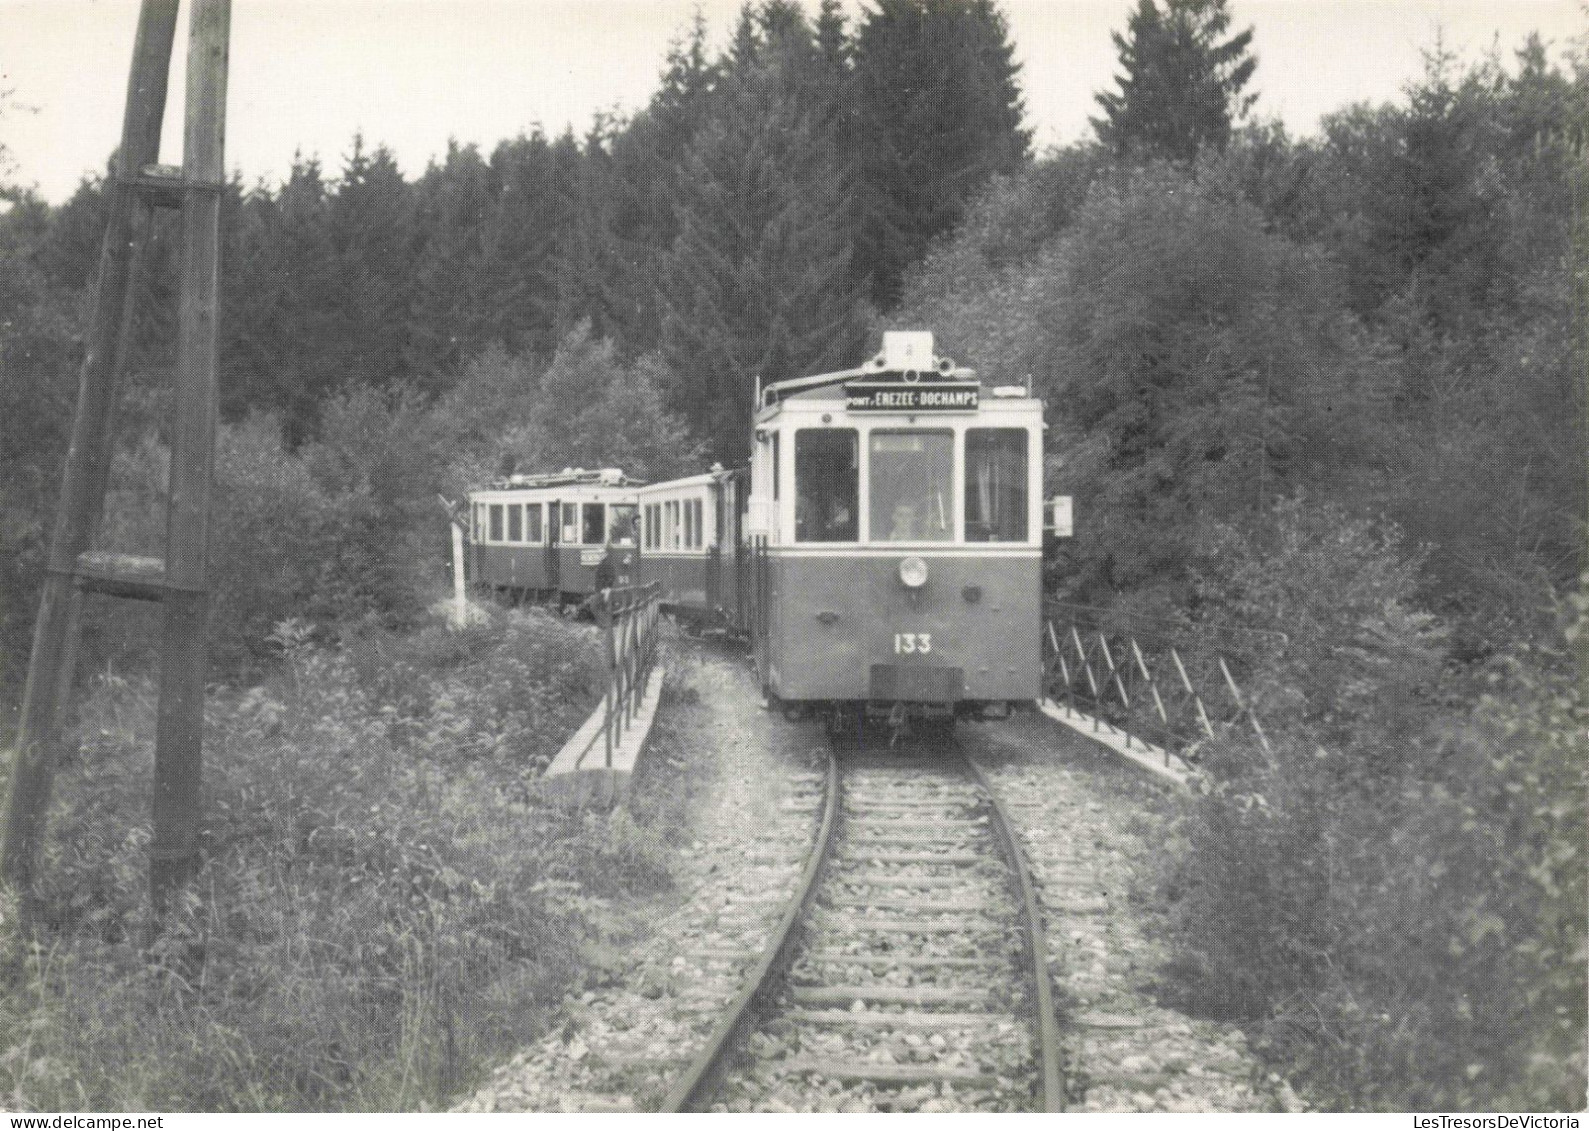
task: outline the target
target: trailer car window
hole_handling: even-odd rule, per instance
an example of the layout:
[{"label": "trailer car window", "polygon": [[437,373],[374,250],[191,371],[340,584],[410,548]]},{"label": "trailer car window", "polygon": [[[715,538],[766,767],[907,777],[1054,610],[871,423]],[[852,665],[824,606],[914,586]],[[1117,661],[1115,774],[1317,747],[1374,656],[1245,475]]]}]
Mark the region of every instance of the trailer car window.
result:
[{"label": "trailer car window", "polygon": [[852,429],[799,429],[795,435],[796,542],[855,542],[858,536],[858,432]]},{"label": "trailer car window", "polygon": [[965,506],[966,540],[974,542],[1025,542],[1028,538],[1028,432],[1018,429],[968,429],[966,435],[966,485]]},{"label": "trailer car window", "polygon": [[503,538],[503,505],[493,503],[490,507],[489,518],[489,540],[493,542],[501,542]]},{"label": "trailer car window", "polygon": [[531,544],[539,544],[543,541],[542,504],[538,503],[526,504],[527,527],[526,532],[526,541]]},{"label": "trailer car window", "polygon": [[953,432],[948,430],[919,431],[879,430],[871,433],[869,441],[870,505],[869,534],[872,541],[948,541],[953,539]]}]

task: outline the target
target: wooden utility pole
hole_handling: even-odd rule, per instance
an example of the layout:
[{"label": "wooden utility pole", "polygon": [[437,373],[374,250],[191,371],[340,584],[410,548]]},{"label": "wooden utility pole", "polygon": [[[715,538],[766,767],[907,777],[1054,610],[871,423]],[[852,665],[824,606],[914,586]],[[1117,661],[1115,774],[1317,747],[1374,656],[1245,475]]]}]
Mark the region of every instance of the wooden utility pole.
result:
[{"label": "wooden utility pole", "polygon": [[183,171],[184,190],[177,375],[173,416],[165,582],[166,586],[153,808],[154,836],[151,854],[151,884],[157,900],[164,890],[189,878],[197,868],[201,802],[203,700],[207,662],[208,536],[216,441],[219,206],[224,183],[224,144],[230,0],[193,0],[188,58]]},{"label": "wooden utility pole", "polygon": [[[0,880],[27,898],[31,892],[76,660],[83,595],[87,591],[164,603],[151,880],[157,898],[196,866],[207,599],[206,542],[214,456],[217,258],[230,0],[192,0],[183,175],[167,176],[156,164],[179,0],[142,0],[118,165],[109,187],[109,214],[75,417],[35,633],[0,847]],[[154,207],[178,207],[184,216],[177,386],[174,401],[166,560],[94,552],[92,547],[102,515],[115,434],[116,391],[130,332],[138,253]]]}]

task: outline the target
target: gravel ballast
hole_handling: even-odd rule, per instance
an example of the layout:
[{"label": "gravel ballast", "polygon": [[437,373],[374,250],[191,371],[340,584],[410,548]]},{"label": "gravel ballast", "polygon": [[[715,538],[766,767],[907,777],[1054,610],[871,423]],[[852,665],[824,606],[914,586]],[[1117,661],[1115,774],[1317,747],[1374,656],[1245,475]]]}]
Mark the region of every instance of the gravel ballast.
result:
[{"label": "gravel ballast", "polygon": [[1164,914],[1154,897],[1155,846],[1164,844],[1174,800],[1167,788],[1084,739],[1037,715],[1024,713],[996,726],[968,728],[969,749],[985,766],[1019,829],[1042,896],[1050,956],[1066,1039],[1071,1110],[1095,1112],[1232,1112],[1297,1110],[1296,1097],[1284,1082],[1265,1074],[1236,1026],[1187,1016],[1156,1001],[1156,988],[1168,961]]},{"label": "gravel ballast", "polygon": [[816,827],[825,762],[823,739],[811,726],[795,727],[760,709],[754,679],[740,660],[680,648],[656,725],[663,745],[678,751],[698,788],[677,855],[674,890],[641,911],[645,924],[634,943],[633,964],[614,982],[566,998],[547,1035],[496,1070],[484,1085],[455,1111],[652,1111],[705,1039],[762,951],[794,886]]}]

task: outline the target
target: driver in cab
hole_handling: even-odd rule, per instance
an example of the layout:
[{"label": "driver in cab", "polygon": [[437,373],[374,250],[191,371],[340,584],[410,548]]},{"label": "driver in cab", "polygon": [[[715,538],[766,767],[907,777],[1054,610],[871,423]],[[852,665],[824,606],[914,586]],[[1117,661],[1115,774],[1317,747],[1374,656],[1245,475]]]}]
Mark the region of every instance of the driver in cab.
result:
[{"label": "driver in cab", "polygon": [[889,541],[920,541],[923,536],[918,527],[917,507],[907,502],[898,502],[892,511],[892,525],[888,537]]}]

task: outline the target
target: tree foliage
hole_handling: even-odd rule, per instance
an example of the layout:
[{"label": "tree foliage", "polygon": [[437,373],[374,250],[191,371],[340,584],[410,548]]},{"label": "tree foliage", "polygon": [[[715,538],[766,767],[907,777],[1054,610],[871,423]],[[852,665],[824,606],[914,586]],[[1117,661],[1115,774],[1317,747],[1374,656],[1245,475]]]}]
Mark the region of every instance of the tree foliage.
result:
[{"label": "tree foliage", "polygon": [[22,688],[32,619],[36,610],[61,465],[69,433],[79,355],[73,303],[36,264],[37,236],[44,209],[38,202],[24,199],[12,208],[0,230],[0,700],[9,704]]},{"label": "tree foliage", "polygon": [[1418,558],[1408,556],[1395,529],[1354,519],[1337,507],[1290,500],[1253,531],[1218,530],[1201,555],[1201,596],[1222,622],[1286,632],[1261,638],[1244,686],[1265,722],[1268,746],[1235,732],[1205,746],[1203,790],[1186,816],[1167,890],[1173,900],[1178,954],[1173,980],[1184,1002],[1246,1020],[1326,1106],[1384,1110],[1578,1109],[1583,1101],[1585,860],[1588,706],[1579,674],[1586,604],[1581,593],[1565,603],[1554,629],[1471,677],[1442,673],[1445,649],[1435,618],[1419,611]]},{"label": "tree foliage", "polygon": [[1492,58],[1464,68],[1437,48],[1403,105],[1353,108],[1328,120],[1292,225],[1297,237],[1315,240],[1345,267],[1348,300],[1383,342],[1383,355],[1393,363],[1392,400],[1377,441],[1386,454],[1386,475],[1375,501],[1416,537],[1449,547],[1432,565],[1449,611],[1482,625],[1468,648],[1479,651],[1518,632],[1542,580],[1568,585],[1583,567],[1585,517],[1583,340],[1572,328],[1583,285],[1573,266],[1582,237],[1573,227],[1589,101],[1589,76],[1580,69],[1569,75],[1548,64],[1537,39],[1520,50],[1511,71]]},{"label": "tree foliage", "polygon": [[864,226],[859,247],[861,267],[872,276],[872,299],[882,309],[895,305],[903,271],[960,222],[969,203],[996,175],[1014,172],[1027,158],[1030,133],[1022,127],[1023,108],[1014,53],[1004,18],[991,0],[878,0],[856,32],[853,55],[851,139],[864,182]]},{"label": "tree foliage", "polygon": [[1175,167],[1157,166],[1115,182],[1099,182],[1062,231],[1035,256],[1007,257],[1005,237],[1031,215],[1029,198],[1013,191],[993,197],[968,226],[966,243],[930,261],[905,308],[908,319],[939,327],[957,356],[972,356],[995,381],[1032,379],[1057,409],[1058,484],[1091,520],[1073,547],[1066,587],[1092,601],[1126,595],[1147,607],[1184,604],[1190,549],[1205,523],[1261,512],[1297,484],[1334,481],[1353,450],[1359,416],[1372,411],[1378,367],[1361,333],[1343,312],[1328,262],[1264,230],[1262,216],[1233,189]]},{"label": "tree foliage", "polygon": [[1101,142],[1121,155],[1191,161],[1204,147],[1222,148],[1229,139],[1233,124],[1243,117],[1257,97],[1241,94],[1256,69],[1256,59],[1248,55],[1253,35],[1251,28],[1225,38],[1232,22],[1225,0],[1140,0],[1128,20],[1127,34],[1112,33],[1122,72],[1117,78],[1119,92],[1102,92],[1095,97],[1105,114],[1091,121]]},{"label": "tree foliage", "polygon": [[437,409],[453,439],[452,488],[460,490],[481,482],[508,459],[519,469],[619,467],[634,478],[655,481],[699,471],[702,453],[684,421],[667,410],[663,391],[675,381],[663,362],[653,354],[626,362],[610,340],[596,338],[589,324],[584,322],[566,334],[548,364],[538,374],[533,360],[493,348],[470,364],[460,384]]},{"label": "tree foliage", "polygon": [[754,381],[836,367],[859,351],[861,321],[860,288],[850,280],[855,186],[829,126],[803,104],[800,95],[816,56],[810,32],[796,12],[770,8],[763,11],[784,14],[759,26],[747,10],[736,41],[735,67],[722,81],[715,112],[686,149],[675,209],[681,229],[663,265],[663,352],[679,382],[671,399],[710,442],[713,456],[728,463],[746,456]]}]

